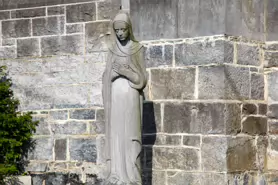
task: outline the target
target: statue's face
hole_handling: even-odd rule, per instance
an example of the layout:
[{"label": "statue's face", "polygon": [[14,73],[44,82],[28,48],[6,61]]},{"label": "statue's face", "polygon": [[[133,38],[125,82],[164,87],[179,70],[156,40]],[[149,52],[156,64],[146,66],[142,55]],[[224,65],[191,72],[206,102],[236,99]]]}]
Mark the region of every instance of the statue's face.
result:
[{"label": "statue's face", "polygon": [[128,24],[124,22],[116,22],[114,25],[114,29],[118,39],[121,41],[124,41],[128,39],[129,35],[129,33]]}]

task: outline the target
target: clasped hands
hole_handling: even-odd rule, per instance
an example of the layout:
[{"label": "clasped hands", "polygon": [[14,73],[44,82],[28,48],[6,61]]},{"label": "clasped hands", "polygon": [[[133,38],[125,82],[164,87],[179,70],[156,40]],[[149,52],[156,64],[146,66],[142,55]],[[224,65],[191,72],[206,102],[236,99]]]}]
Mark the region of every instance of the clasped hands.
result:
[{"label": "clasped hands", "polygon": [[131,69],[128,64],[121,64],[114,62],[112,65],[112,69],[117,73],[120,75],[125,76],[127,77],[130,73],[131,71],[132,73]]}]

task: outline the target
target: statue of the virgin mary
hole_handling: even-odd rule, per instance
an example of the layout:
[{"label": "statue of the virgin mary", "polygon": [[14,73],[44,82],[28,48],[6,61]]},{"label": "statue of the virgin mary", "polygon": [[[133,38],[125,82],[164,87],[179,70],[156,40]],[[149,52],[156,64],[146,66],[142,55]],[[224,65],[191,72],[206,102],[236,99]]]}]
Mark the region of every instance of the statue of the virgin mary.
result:
[{"label": "statue of the virgin mary", "polygon": [[146,67],[145,69],[143,47],[139,42],[135,40],[132,29],[131,21],[126,13],[118,13],[111,23],[111,32],[109,36],[108,48],[109,48],[105,72],[103,75],[103,98],[105,115],[106,133],[106,158],[108,170],[108,175],[106,180],[103,184],[108,185],[138,185],[142,184],[141,179],[140,154],[141,150],[142,100],[142,91],[146,84],[147,80]]}]

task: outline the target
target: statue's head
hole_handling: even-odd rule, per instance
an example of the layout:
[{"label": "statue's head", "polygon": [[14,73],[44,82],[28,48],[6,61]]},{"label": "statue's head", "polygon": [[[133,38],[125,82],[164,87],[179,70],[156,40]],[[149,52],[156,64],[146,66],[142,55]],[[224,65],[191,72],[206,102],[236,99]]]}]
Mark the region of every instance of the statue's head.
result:
[{"label": "statue's head", "polygon": [[129,39],[134,40],[135,40],[133,36],[132,29],[132,27],[130,19],[128,15],[129,14],[123,13],[121,12],[116,15],[113,21],[113,28],[116,35],[119,41],[124,41]]}]

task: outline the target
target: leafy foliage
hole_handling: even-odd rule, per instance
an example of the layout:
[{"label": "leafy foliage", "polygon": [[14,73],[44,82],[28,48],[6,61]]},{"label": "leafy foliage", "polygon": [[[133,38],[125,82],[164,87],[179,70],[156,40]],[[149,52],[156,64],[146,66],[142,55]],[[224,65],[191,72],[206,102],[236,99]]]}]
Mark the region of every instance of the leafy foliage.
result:
[{"label": "leafy foliage", "polygon": [[23,114],[18,111],[19,101],[13,97],[14,95],[11,89],[12,84],[10,79],[8,79],[5,71],[5,67],[0,67],[0,184],[4,184],[4,178],[8,176],[17,174],[21,172],[23,168],[24,163],[24,159],[26,159],[28,151],[32,145],[32,141],[31,139],[32,135],[35,131],[38,122],[32,121],[31,111]]}]

